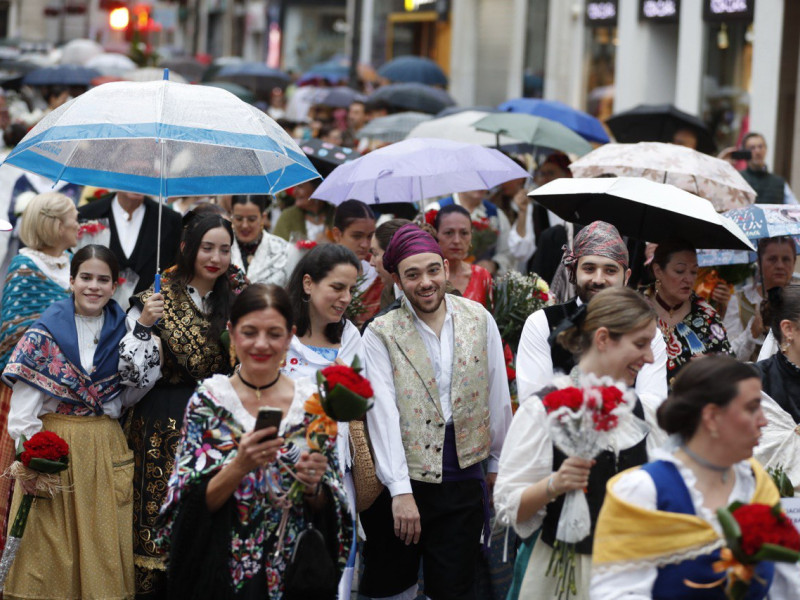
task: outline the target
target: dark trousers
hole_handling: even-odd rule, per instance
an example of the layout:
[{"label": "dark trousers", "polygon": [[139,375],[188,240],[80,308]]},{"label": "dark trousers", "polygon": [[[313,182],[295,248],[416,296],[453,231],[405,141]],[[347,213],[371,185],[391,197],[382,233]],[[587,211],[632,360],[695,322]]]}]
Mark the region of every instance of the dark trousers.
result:
[{"label": "dark trousers", "polygon": [[406,546],[395,534],[389,493],[386,489],[370,508],[359,515],[367,537],[363,551],[364,572],[358,591],[367,597],[380,598],[398,594],[415,584],[418,579],[420,559],[422,563],[425,594],[432,600],[476,600],[475,579],[475,567],[480,549],[480,538],[484,517],[482,488],[479,479],[435,484],[412,481],[412,490],[421,518],[421,537],[419,543]]}]

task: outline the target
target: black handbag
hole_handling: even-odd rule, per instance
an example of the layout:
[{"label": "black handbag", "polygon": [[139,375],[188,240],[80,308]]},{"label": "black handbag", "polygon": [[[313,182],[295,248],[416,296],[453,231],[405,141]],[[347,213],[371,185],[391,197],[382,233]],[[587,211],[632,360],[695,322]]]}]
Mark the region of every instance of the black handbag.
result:
[{"label": "black handbag", "polygon": [[284,600],[335,600],[338,592],[339,573],[336,565],[329,552],[328,545],[321,531],[308,519],[307,526],[298,534],[291,557],[284,573]]}]

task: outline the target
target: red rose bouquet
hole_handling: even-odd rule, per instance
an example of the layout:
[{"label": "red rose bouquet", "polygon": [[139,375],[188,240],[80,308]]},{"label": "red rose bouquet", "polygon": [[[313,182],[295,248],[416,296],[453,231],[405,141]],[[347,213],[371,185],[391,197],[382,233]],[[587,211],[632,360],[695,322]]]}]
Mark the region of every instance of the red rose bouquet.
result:
[{"label": "red rose bouquet", "polygon": [[[634,427],[640,427],[644,436],[646,424],[633,418],[632,412],[636,401],[635,395],[622,384],[617,384],[609,378],[598,378],[591,375],[583,375],[575,386],[569,378],[560,378],[555,382],[567,384],[543,396],[542,402],[547,413],[549,431],[555,445],[569,457],[591,459],[612,445],[611,433],[625,420],[629,418]],[[591,519],[585,491],[577,490],[566,493],[558,522],[554,551],[546,574],[557,577],[559,597],[577,593],[574,571],[575,545],[591,533]]]},{"label": "red rose bouquet", "polygon": [[59,435],[48,431],[40,431],[29,439],[21,438],[15,462],[10,466],[7,474],[15,479],[26,491],[22,498],[9,534],[0,564],[0,592],[4,583],[17,552],[35,499],[52,497],[64,489],[59,473],[67,468],[69,463],[69,446]]},{"label": "red rose bouquet", "polygon": [[295,245],[298,250],[310,250],[317,246],[317,242],[313,240],[298,240]]},{"label": "red rose bouquet", "polygon": [[716,510],[725,537],[726,547],[722,549],[719,560],[712,566],[716,572],[727,572],[727,576],[718,583],[723,584],[727,581],[727,596],[733,600],[740,600],[746,597],[753,579],[757,578],[756,567],[761,561],[784,562],[794,563],[800,560],[800,535],[792,522],[784,513],[779,503],[774,506],[763,504],[744,504],[736,502],[727,507]]}]

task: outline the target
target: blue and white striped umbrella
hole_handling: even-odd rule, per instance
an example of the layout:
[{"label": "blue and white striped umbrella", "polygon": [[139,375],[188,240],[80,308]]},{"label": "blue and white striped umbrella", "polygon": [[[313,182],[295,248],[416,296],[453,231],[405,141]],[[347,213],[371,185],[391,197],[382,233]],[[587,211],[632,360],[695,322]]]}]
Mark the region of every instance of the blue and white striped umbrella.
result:
[{"label": "blue and white striped umbrella", "polygon": [[222,89],[163,81],[149,82],[113,82],[93,89],[53,111],[31,130],[4,161],[53,180],[146,194],[163,198],[223,194],[271,194],[320,176],[290,136],[267,115]]}]

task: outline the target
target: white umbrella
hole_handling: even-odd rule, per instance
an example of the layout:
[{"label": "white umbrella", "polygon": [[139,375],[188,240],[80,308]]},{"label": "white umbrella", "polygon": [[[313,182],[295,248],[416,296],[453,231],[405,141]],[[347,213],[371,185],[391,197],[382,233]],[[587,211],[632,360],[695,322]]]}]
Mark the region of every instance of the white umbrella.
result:
[{"label": "white umbrella", "polygon": [[89,39],[76,39],[65,44],[61,50],[61,57],[59,62],[62,64],[68,64],[80,66],[85,66],[86,62],[92,58],[101,54],[104,52],[103,47],[98,43]]},{"label": "white umbrella", "polygon": [[[128,81],[137,82],[161,81],[163,77],[163,69],[155,67],[145,67],[136,69],[123,74],[123,78]],[[186,79],[179,74],[170,72],[169,78],[172,83],[188,83]]]},{"label": "white umbrella", "polygon": [[105,76],[120,76],[125,73],[135,70],[138,66],[131,59],[124,55],[119,53],[105,53],[92,57],[84,66],[95,69]]},{"label": "white umbrella", "polygon": [[729,219],[718,214],[709,201],[667,184],[656,183],[643,178],[618,177],[614,178],[557,179],[531,192],[529,196],[565,220],[585,224],[598,220],[606,221],[616,226],[620,233],[639,240],[659,243],[672,239],[683,239],[699,248],[739,249],[755,250],[742,230]]},{"label": "white umbrella", "polygon": [[[487,147],[494,147],[497,143],[497,136],[493,133],[475,130],[474,124],[491,112],[468,110],[423,122],[414,127],[405,139],[418,138],[427,138],[444,139],[462,143],[476,144]],[[523,143],[521,140],[504,135],[500,135],[500,146]]]}]

